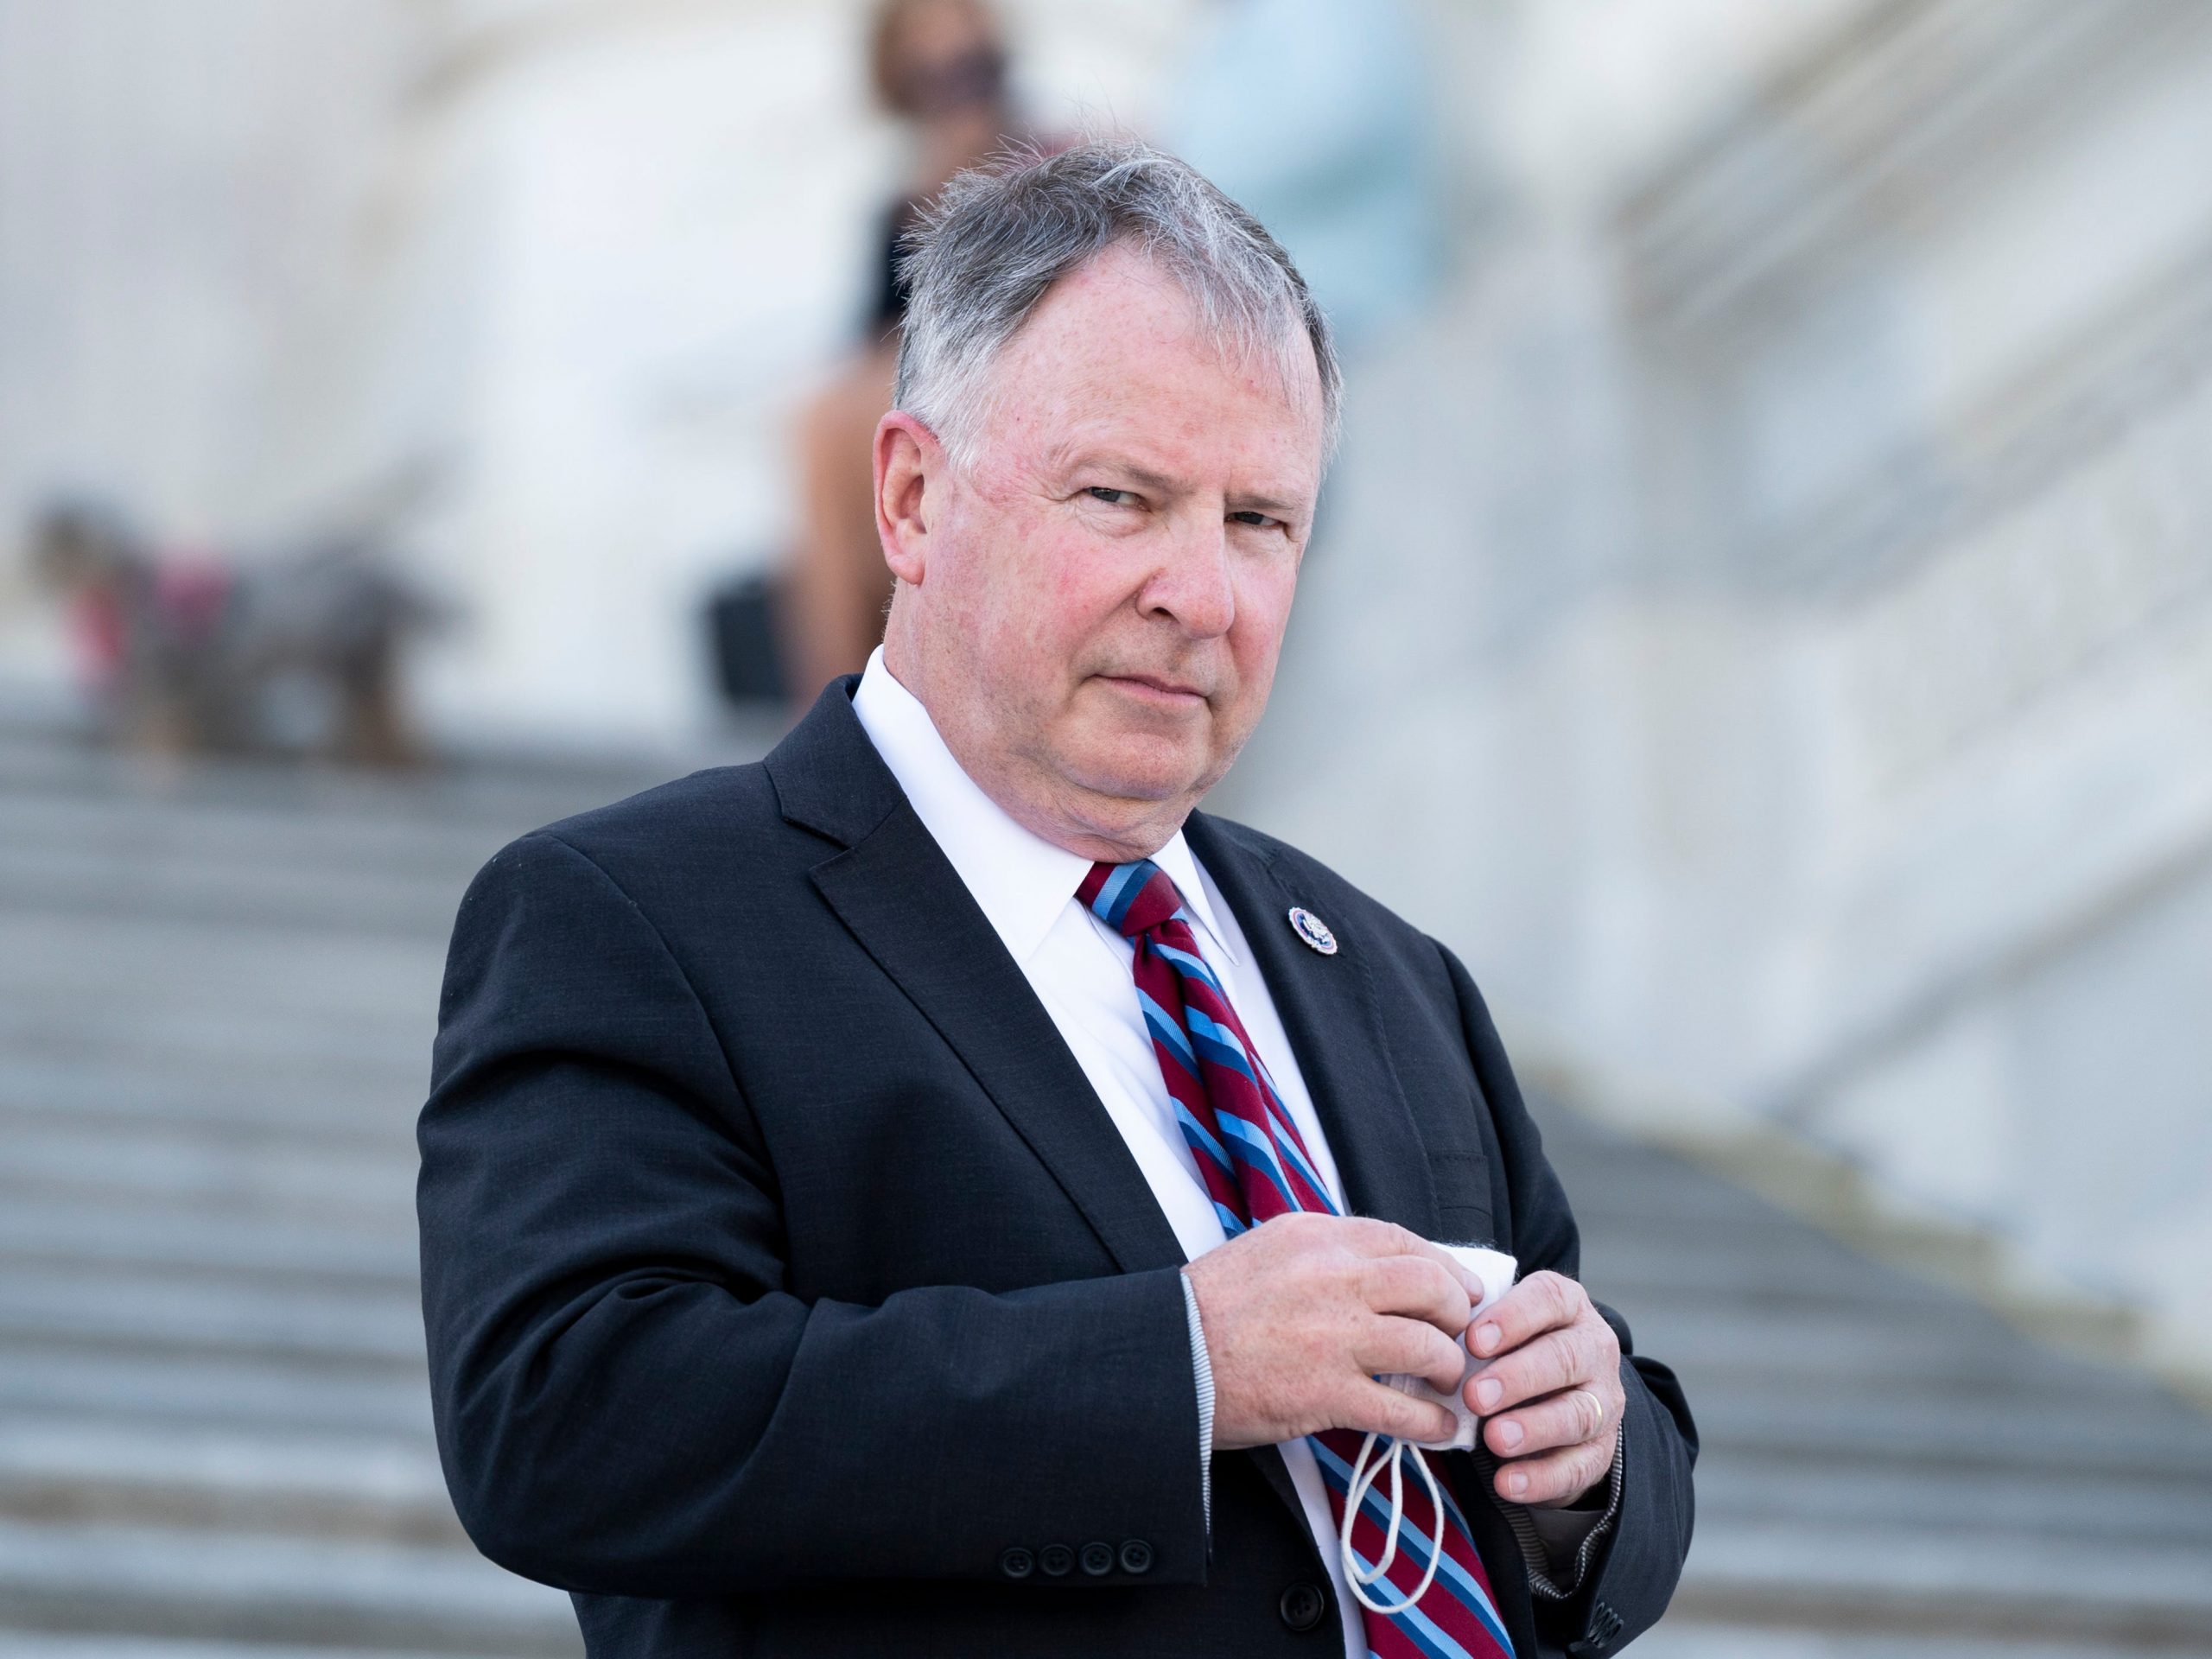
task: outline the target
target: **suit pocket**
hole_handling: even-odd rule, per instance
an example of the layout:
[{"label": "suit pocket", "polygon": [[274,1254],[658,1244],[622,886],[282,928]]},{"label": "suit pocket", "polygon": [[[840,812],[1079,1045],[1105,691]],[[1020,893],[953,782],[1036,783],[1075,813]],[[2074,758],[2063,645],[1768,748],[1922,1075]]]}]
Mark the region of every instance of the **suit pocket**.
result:
[{"label": "suit pocket", "polygon": [[1497,1248],[1490,1189],[1490,1163],[1486,1155],[1479,1150],[1440,1152],[1431,1154],[1430,1167],[1437,1197],[1440,1236],[1436,1242]]}]

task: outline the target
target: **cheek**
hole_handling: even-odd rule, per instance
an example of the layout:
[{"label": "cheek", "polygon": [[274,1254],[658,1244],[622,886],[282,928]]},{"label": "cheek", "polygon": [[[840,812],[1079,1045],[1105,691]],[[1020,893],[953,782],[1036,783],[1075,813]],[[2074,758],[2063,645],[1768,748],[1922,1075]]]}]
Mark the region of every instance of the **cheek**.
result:
[{"label": "cheek", "polygon": [[1023,579],[1019,596],[1010,605],[1007,620],[1018,636],[1021,651],[1052,659],[1065,668],[1071,667],[1084,644],[1099,633],[1122,607],[1131,584],[1109,550],[1078,531],[1057,528],[1034,534],[1025,544]]},{"label": "cheek", "polygon": [[1241,679],[1248,688],[1264,688],[1271,678],[1294,594],[1296,567],[1256,567],[1238,586],[1236,620],[1230,635]]}]

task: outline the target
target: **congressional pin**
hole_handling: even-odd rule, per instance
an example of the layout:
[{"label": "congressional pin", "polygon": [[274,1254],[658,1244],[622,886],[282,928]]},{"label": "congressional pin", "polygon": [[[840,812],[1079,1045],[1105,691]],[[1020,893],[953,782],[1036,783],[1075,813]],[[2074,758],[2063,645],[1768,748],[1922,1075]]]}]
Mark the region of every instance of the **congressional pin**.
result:
[{"label": "congressional pin", "polygon": [[1300,938],[1313,950],[1325,956],[1337,954],[1339,947],[1334,934],[1319,917],[1301,906],[1292,906],[1287,912],[1288,920]]}]

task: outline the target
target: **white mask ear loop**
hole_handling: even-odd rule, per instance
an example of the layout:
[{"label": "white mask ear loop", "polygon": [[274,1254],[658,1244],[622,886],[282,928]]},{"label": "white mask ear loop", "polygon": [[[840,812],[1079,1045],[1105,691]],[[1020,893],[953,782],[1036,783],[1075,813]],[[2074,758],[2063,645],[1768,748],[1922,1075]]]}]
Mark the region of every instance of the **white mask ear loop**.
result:
[{"label": "white mask ear loop", "polygon": [[[1366,1610],[1389,1618],[1413,1609],[1433,1582],[1443,1553],[1446,1520],[1439,1485],[1419,1448],[1393,1438],[1387,1456],[1370,1465],[1369,1460],[1379,1435],[1367,1433],[1352,1470],[1340,1528],[1340,1560],[1353,1595]],[[1437,1522],[1427,1571],[1406,1600],[1392,1605],[1370,1598],[1366,1586],[1382,1580],[1394,1561],[1403,1516],[1401,1462],[1408,1452],[1427,1488]],[[1383,1549],[1371,1570],[1361,1570],[1351,1544],[1353,1526],[1366,1495],[1388,1464],[1391,1478],[1390,1517]]]}]

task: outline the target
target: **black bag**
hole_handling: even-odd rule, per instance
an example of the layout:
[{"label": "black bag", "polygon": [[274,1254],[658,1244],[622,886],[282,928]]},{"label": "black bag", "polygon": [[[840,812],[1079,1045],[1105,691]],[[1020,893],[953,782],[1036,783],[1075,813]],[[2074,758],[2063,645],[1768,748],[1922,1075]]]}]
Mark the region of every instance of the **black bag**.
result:
[{"label": "black bag", "polygon": [[766,701],[782,702],[789,698],[789,688],[779,636],[779,594],[774,576],[758,573],[727,581],[710,592],[706,607],[710,652],[717,691],[728,702],[741,706]]}]

